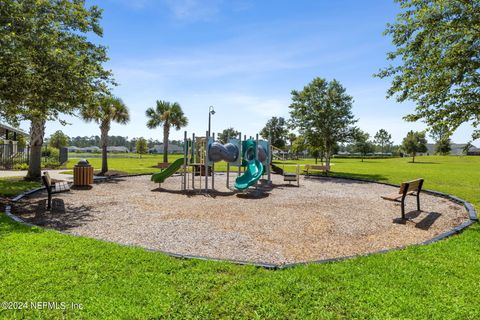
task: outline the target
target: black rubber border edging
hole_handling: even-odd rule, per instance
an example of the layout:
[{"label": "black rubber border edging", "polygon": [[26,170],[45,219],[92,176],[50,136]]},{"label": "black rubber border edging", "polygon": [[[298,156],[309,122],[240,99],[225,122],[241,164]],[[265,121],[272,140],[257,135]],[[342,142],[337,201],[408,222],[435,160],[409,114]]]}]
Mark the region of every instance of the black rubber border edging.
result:
[{"label": "black rubber border edging", "polygon": [[[408,245],[395,248],[376,251],[364,254],[326,259],[295,263],[283,264],[275,264],[260,262],[254,262],[230,259],[224,259],[201,256],[189,255],[185,255],[159,250],[144,248],[146,251],[159,252],[175,258],[184,259],[191,259],[232,263],[240,265],[246,265],[264,268],[274,270],[280,270],[311,264],[320,264],[338,262],[361,256],[367,256],[401,250],[411,246],[416,246],[427,245],[447,238],[460,233],[467,228],[478,221],[477,213],[472,204],[462,199],[452,195],[432,190],[424,190],[422,192],[446,199],[455,203],[463,205],[469,216],[469,220],[435,237],[418,244]],[[305,176],[304,179],[321,179],[321,178],[350,180],[367,183],[373,183],[395,187],[401,187],[399,185],[371,180],[337,176]],[[5,214],[11,219],[26,226],[43,228],[42,227],[29,223],[17,216],[11,213],[11,206],[7,205],[5,209]],[[124,175],[109,177],[94,178],[94,183],[99,183],[120,178],[127,178],[148,175],[153,173],[143,173],[141,174]],[[40,187],[25,192],[14,197],[11,201],[16,202],[25,197],[45,189],[45,187]],[[54,229],[50,229],[62,234],[73,236],[77,236]],[[120,243],[96,239],[95,240],[119,244]],[[140,248],[142,247],[120,244],[127,247],[135,247]]]}]

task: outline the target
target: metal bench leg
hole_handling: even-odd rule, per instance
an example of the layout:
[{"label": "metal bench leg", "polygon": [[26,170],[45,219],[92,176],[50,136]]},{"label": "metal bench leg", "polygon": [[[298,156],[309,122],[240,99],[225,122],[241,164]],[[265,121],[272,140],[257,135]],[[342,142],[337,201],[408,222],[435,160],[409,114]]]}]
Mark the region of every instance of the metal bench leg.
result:
[{"label": "metal bench leg", "polygon": [[419,199],[420,194],[418,191],[416,196],[417,200],[417,210],[420,211],[421,211],[420,206],[420,197]]},{"label": "metal bench leg", "polygon": [[402,219],[404,220],[406,219],[405,214],[405,202],[406,194],[403,194],[401,201],[401,211]]},{"label": "metal bench leg", "polygon": [[48,194],[47,206],[47,210],[51,210],[52,196],[51,194]]}]

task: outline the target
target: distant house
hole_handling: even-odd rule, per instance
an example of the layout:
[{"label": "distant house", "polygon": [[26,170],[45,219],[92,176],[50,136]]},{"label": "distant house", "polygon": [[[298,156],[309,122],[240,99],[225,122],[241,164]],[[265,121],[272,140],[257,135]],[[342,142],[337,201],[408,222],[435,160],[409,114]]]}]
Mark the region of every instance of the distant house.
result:
[{"label": "distant house", "polygon": [[473,146],[474,147],[470,148],[467,154],[468,155],[480,156],[480,148]]},{"label": "distant house", "polygon": [[69,146],[68,149],[69,152],[84,153],[97,153],[101,152],[101,150],[100,148],[96,146],[84,147],[83,148],[74,146]]},{"label": "distant house", "polygon": [[[450,155],[458,156],[459,155],[464,155],[464,148],[465,148],[467,144],[465,143],[461,144],[455,143],[451,143],[450,148],[451,146],[451,150],[449,154]],[[435,153],[435,144],[430,143],[428,144],[427,145],[427,152],[417,154],[420,156],[430,155],[434,155]],[[480,155],[480,149],[474,146],[471,146],[468,152],[468,155]]]},{"label": "distant house", "polygon": [[15,128],[8,126],[4,124],[0,124],[0,138],[4,141],[16,141],[18,140],[18,136],[21,135],[28,138],[28,134],[17,128]]},{"label": "distant house", "polygon": [[28,139],[28,134],[19,129],[8,126],[4,124],[0,124],[0,145],[4,146],[6,147],[2,147],[1,153],[3,157],[14,156],[17,152],[21,152],[24,150],[18,150],[18,137],[21,135]]},{"label": "distant house", "polygon": [[123,146],[111,146],[107,147],[107,152],[114,153],[129,153],[129,149],[127,147]]},{"label": "distant house", "polygon": [[[170,154],[179,153],[183,153],[183,148],[184,147],[173,144],[168,144],[168,153]],[[156,154],[163,154],[163,149],[164,145],[162,144],[158,144],[160,145],[155,145],[154,147],[149,149],[149,153]]]}]

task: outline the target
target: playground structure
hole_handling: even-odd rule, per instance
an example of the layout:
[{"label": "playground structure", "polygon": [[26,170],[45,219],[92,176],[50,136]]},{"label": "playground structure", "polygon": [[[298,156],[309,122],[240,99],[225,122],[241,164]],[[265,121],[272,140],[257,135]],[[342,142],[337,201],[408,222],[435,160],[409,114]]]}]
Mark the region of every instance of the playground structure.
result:
[{"label": "playground structure", "polygon": [[[244,136],[243,141],[241,133],[235,138],[229,138],[225,145],[215,141],[215,133],[211,137],[207,131],[205,137],[197,137],[193,133],[191,139],[187,138],[187,133],[185,130],[184,135],[184,144],[183,157],[176,160],[172,163],[164,170],[151,176],[151,180],[160,184],[179,170],[181,177],[181,190],[185,192],[189,190],[203,190],[207,193],[210,187],[215,190],[215,162],[224,161],[227,163],[226,180],[226,187],[231,190],[230,183],[230,176],[231,172],[230,167],[237,167],[238,174],[234,183],[234,188],[241,191],[246,190],[251,186],[255,186],[263,175],[267,175],[267,183],[271,185],[271,176],[270,167],[272,151],[271,153],[271,141],[259,140],[257,134],[255,139]],[[209,176],[211,176],[211,184],[209,185]],[[202,177],[205,178],[202,184]],[[196,182],[198,179],[198,188]]]}]

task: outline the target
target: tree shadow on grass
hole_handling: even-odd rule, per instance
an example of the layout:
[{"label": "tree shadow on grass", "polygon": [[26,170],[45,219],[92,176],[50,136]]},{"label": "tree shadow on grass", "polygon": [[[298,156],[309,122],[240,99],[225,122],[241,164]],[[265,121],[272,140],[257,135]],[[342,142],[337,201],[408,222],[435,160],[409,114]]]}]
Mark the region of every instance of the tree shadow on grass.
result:
[{"label": "tree shadow on grass", "polygon": [[21,178],[2,178],[0,181],[0,192],[2,196],[13,197],[25,191],[41,186],[42,185],[36,182],[26,181]]},{"label": "tree shadow on grass", "polygon": [[305,179],[310,179],[313,181],[316,179],[322,180],[322,178],[330,179],[329,181],[335,182],[336,178],[343,178],[346,180],[342,180],[342,183],[365,183],[361,181],[349,180],[347,179],[354,179],[372,181],[378,181],[383,182],[388,181],[387,177],[379,174],[365,174],[342,172],[335,172],[331,171],[328,175],[325,174],[305,175]]},{"label": "tree shadow on grass", "polygon": [[44,230],[40,228],[28,226],[14,221],[5,215],[4,214],[0,214],[0,238],[5,237],[11,234],[26,233],[40,233],[44,232]]},{"label": "tree shadow on grass", "polygon": [[412,164],[416,165],[415,164],[423,165],[438,164],[442,164],[438,162],[419,161],[414,161],[416,162],[409,161],[408,163]]}]

